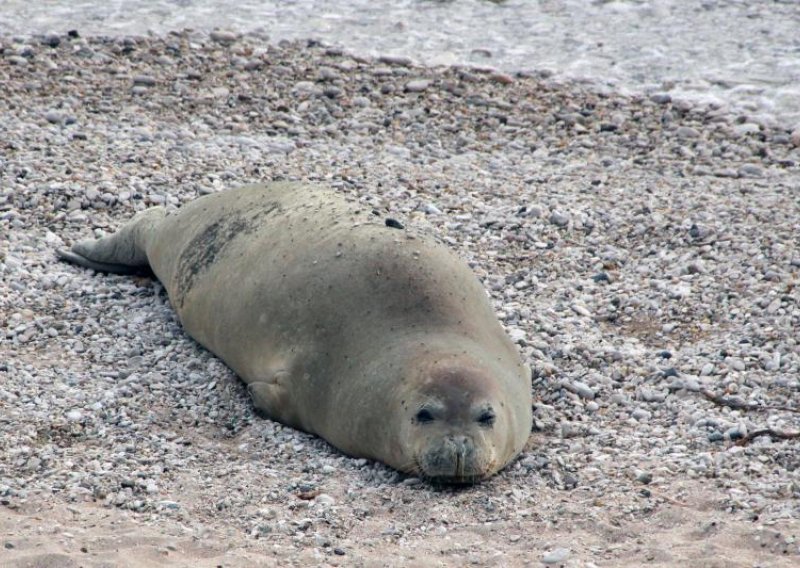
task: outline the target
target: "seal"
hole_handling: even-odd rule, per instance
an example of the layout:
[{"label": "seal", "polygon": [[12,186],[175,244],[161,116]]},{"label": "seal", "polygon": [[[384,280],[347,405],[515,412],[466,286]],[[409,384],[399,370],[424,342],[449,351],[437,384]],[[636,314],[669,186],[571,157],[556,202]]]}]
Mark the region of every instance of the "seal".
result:
[{"label": "seal", "polygon": [[381,461],[401,471],[444,483],[470,483],[489,477],[511,462],[523,449],[532,428],[531,374],[496,318],[483,287],[467,265],[444,246],[372,211],[351,198],[314,186],[282,183],[248,186],[202,197],[169,214],[160,206],[142,211],[113,235],[77,243],[69,250],[59,250],[60,258],[101,272],[128,273],[150,268],[165,288],[186,332],[230,366],[247,385],[255,406],[273,420],[318,435],[349,455]]}]

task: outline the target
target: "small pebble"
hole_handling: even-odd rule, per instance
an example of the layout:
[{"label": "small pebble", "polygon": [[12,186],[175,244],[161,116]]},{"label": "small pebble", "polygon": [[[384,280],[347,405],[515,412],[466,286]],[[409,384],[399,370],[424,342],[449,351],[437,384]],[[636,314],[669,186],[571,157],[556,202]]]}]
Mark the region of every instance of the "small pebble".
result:
[{"label": "small pebble", "polygon": [[79,410],[71,410],[66,413],[66,415],[67,419],[71,421],[78,421],[82,419],[83,415]]},{"label": "small pebble", "polygon": [[557,548],[545,553],[542,557],[542,562],[548,565],[552,564],[556,564],[567,561],[571,554],[569,549],[563,548]]},{"label": "small pebble", "polygon": [[694,128],[686,126],[681,126],[676,129],[676,133],[679,138],[688,139],[698,138],[700,136],[700,132]]},{"label": "small pebble", "polygon": [[554,211],[549,218],[550,223],[559,227],[566,227],[569,223],[569,216],[557,211]]},{"label": "small pebble", "polygon": [[155,77],[148,75],[136,75],[133,79],[134,85],[141,86],[153,86],[157,84]]},{"label": "small pebble", "polygon": [[389,65],[393,65],[407,67],[413,65],[413,61],[410,58],[402,56],[384,55],[379,57],[378,61]]},{"label": "small pebble", "polygon": [[64,116],[60,111],[52,110],[47,112],[45,115],[46,120],[52,124],[56,124],[60,123],[64,121]]},{"label": "small pebble", "polygon": [[418,79],[414,80],[407,82],[404,89],[408,92],[415,93],[425,91],[430,85],[430,81],[423,79]]},{"label": "small pebble", "polygon": [[745,164],[739,168],[738,172],[740,176],[745,177],[763,177],[764,173],[763,168],[757,165],[753,164]]},{"label": "small pebble", "polygon": [[214,41],[220,43],[224,45],[228,45],[233,43],[237,40],[238,36],[235,32],[224,30],[215,30],[209,33],[209,37]]}]

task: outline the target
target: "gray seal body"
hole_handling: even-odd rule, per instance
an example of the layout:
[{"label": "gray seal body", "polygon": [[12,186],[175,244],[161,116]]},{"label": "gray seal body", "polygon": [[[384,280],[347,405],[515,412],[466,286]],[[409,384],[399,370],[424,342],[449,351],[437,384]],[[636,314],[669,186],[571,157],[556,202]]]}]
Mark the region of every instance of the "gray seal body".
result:
[{"label": "gray seal body", "polygon": [[378,460],[405,472],[444,482],[470,482],[493,475],[520,453],[528,438],[532,424],[530,374],[493,313],[484,290],[466,264],[443,246],[409,231],[391,227],[364,206],[327,190],[294,183],[248,186],[199,198],[169,215],[161,207],[145,210],[114,234],[97,240],[83,241],[59,253],[63,259],[101,271],[124,272],[149,267],[165,287],[187,333],[219,357],[246,382],[255,405],[272,419],[320,436],[350,455]]}]

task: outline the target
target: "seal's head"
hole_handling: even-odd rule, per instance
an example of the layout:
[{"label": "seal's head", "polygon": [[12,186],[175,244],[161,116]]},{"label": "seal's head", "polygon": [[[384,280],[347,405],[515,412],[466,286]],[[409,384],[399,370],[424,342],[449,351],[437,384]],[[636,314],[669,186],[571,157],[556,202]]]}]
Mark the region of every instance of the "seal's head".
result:
[{"label": "seal's head", "polygon": [[[520,435],[520,426],[530,422],[530,405],[511,400],[515,389],[501,388],[502,382],[488,370],[472,365],[450,363],[429,368],[425,378],[415,381],[416,387],[404,403],[404,454],[412,463],[411,471],[430,481],[444,483],[471,483],[487,478],[500,470],[521,451],[531,427]],[[526,400],[524,394],[519,397]]]}]

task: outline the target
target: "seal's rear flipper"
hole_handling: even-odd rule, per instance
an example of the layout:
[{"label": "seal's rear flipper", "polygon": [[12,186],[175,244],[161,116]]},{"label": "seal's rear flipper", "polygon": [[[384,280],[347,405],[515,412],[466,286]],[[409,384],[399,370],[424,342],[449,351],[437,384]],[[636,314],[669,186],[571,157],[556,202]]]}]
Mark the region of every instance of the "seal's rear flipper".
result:
[{"label": "seal's rear flipper", "polygon": [[133,266],[121,264],[105,263],[93,261],[86,257],[71,250],[63,249],[58,249],[57,254],[60,260],[76,264],[100,272],[119,274],[138,274],[149,271],[147,267]]},{"label": "seal's rear flipper", "polygon": [[81,241],[73,245],[70,250],[57,250],[60,259],[99,271],[121,274],[131,274],[147,272],[149,268],[149,262],[147,256],[147,245],[156,231],[157,225],[164,217],[166,213],[163,208],[157,207],[140,212],[128,223],[115,233],[98,239]]}]

